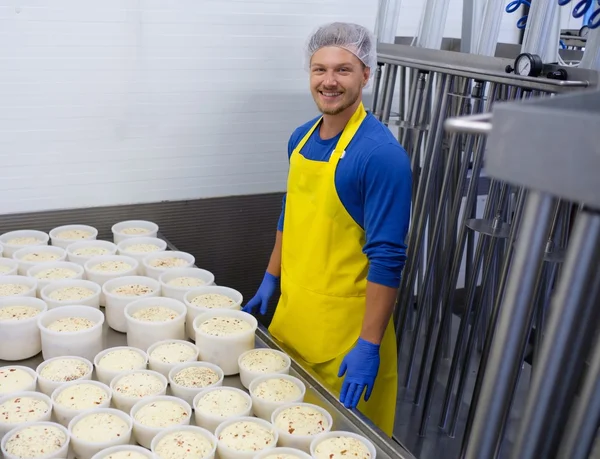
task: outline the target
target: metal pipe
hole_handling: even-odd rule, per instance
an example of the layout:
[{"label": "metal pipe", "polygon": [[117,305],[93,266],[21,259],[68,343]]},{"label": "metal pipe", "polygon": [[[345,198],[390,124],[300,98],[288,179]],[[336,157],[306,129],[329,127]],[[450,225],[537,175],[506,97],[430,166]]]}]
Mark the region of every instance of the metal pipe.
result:
[{"label": "metal pipe", "polygon": [[515,459],[534,459],[551,456],[556,449],[568,410],[572,402],[577,383],[584,364],[585,352],[597,326],[598,310],[600,295],[600,276],[598,272],[598,260],[600,260],[600,213],[583,211],[576,220],[574,231],[565,262],[565,273],[560,281],[551,306],[551,311],[547,327],[547,338],[543,341],[539,357],[539,364],[534,369],[528,398],[517,441],[513,450],[511,457]]},{"label": "metal pipe", "polygon": [[490,459],[494,457],[502,438],[505,416],[512,398],[514,386],[517,381],[521,364],[520,360],[528,337],[532,314],[535,283],[541,268],[543,250],[550,230],[553,206],[553,198],[532,190],[527,197],[525,213],[514,259],[500,313],[497,331],[494,335],[490,358],[495,364],[485,371],[479,403],[476,408],[472,434],[467,440],[464,459]]}]

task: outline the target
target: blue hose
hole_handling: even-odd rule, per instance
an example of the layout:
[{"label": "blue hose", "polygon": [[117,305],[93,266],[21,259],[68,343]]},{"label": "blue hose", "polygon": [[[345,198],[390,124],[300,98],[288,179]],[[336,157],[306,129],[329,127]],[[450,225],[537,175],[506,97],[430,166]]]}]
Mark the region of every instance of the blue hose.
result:
[{"label": "blue hose", "polygon": [[[508,13],[513,13],[517,11],[520,7],[524,5],[530,8],[531,4],[528,0],[513,0],[506,6],[505,11]],[[516,25],[518,29],[525,29],[527,21],[527,15],[524,15],[518,20]],[[564,0],[558,0],[561,1],[566,1]]]},{"label": "blue hose", "polygon": [[[588,18],[586,24],[586,20],[584,19],[584,24],[587,25],[590,29],[594,29],[600,27],[600,7],[597,7],[593,13],[592,10],[594,10],[594,3],[600,4],[600,0],[582,0],[577,3],[573,9],[572,14],[573,18]],[[564,6],[570,3],[572,0],[558,0],[558,6]]]}]

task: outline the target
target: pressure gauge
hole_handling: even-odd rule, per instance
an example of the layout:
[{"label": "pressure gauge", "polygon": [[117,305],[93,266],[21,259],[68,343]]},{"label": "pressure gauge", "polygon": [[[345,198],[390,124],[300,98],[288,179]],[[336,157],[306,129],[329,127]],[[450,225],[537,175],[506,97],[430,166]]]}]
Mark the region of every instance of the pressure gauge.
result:
[{"label": "pressure gauge", "polygon": [[515,58],[514,69],[514,73],[523,76],[538,77],[541,73],[543,69],[543,62],[540,57],[534,54],[526,53],[522,53]]},{"label": "pressure gauge", "polygon": [[583,25],[579,31],[579,36],[582,38],[587,38],[589,33],[590,29],[588,25]]}]

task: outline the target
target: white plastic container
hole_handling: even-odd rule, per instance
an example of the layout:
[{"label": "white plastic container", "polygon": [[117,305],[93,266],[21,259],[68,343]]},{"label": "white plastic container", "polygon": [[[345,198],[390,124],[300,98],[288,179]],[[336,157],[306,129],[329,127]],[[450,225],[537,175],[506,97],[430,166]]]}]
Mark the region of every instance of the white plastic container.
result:
[{"label": "white plastic container", "polygon": [[[71,436],[71,447],[77,459],[90,459],[96,454],[110,447],[120,445],[126,445],[130,443],[133,425],[132,421],[129,415],[119,410],[108,408],[102,408],[91,411],[87,411],[80,414],[73,418],[69,424],[68,429]],[[77,423],[88,416],[102,413],[110,414],[118,417],[125,421],[128,426],[128,430],[122,435],[117,438],[102,442],[91,442],[78,438],[73,434],[73,430]]]},{"label": "white plastic container", "polygon": [[[170,251],[157,252],[149,254],[143,258],[143,263],[144,274],[147,276],[158,280],[162,274],[172,269],[191,268],[195,262],[195,257],[187,252],[168,250]],[[165,267],[152,266],[158,260],[171,259],[169,258],[174,258],[182,260],[181,266]]]},{"label": "white plastic container", "polygon": [[20,457],[12,454],[9,454],[6,448],[7,442],[25,429],[31,427],[37,427],[44,428],[53,427],[60,430],[65,435],[65,442],[56,450],[43,456],[39,456],[37,459],[50,459],[67,458],[70,444],[70,434],[66,428],[58,423],[50,422],[36,422],[34,423],[30,423],[24,424],[8,432],[1,440],[0,449],[4,458],[7,459],[21,459]]},{"label": "white plastic container", "polygon": [[[41,289],[40,294],[41,299],[47,303],[49,310],[66,306],[88,306],[92,308],[99,309],[100,303],[100,299],[101,287],[94,282],[82,279],[73,279],[71,280],[63,280],[52,282]],[[70,300],[58,300],[51,298],[51,294],[58,290],[69,288],[80,288],[90,290],[93,292],[91,296]]]},{"label": "white plastic container", "polygon": [[[127,342],[128,346],[137,347],[145,351],[153,344],[160,341],[171,339],[181,340],[185,339],[185,319],[187,310],[184,304],[176,300],[168,298],[156,297],[158,298],[145,298],[134,301],[127,305],[124,312],[127,323]],[[131,316],[137,312],[152,307],[163,307],[173,310],[178,314],[175,319],[167,321],[142,321]]]},{"label": "white plastic container", "polygon": [[[245,388],[249,388],[251,381],[258,377],[269,374],[289,374],[291,363],[290,357],[286,354],[278,350],[267,348],[262,348],[258,349],[254,349],[247,351],[240,355],[238,362],[240,378],[242,384]],[[280,370],[274,371],[260,371],[252,370],[245,365],[244,362],[245,357],[252,353],[271,354],[279,357],[286,363]]]},{"label": "white plastic container", "polygon": [[4,296],[0,293],[0,299],[18,297],[31,297],[35,298],[36,296],[37,280],[32,278],[16,275],[6,275],[4,276],[0,276],[0,290],[2,285],[11,284],[16,284],[21,285],[26,287],[26,289],[22,289],[22,292],[17,294],[5,295]]},{"label": "white plastic container", "polygon": [[[54,228],[49,233],[50,239],[53,246],[61,247],[65,249],[70,245],[77,242],[91,240],[95,240],[98,234],[98,230],[92,226],[75,224],[73,225],[65,225]],[[82,232],[83,237],[71,238],[65,238],[61,233],[68,231],[77,231]]]},{"label": "white plastic container", "polygon": [[205,438],[211,443],[212,447],[210,451],[205,455],[196,459],[214,459],[217,445],[217,441],[213,434],[207,430],[200,427],[188,425],[190,426],[175,426],[161,430],[161,432],[156,435],[152,441],[151,446],[151,450],[155,456],[156,459],[165,459],[156,452],[162,439],[174,433],[181,432],[188,432],[203,436]]},{"label": "white plastic container", "polygon": [[92,459],[105,459],[114,454],[122,452],[126,452],[132,454],[139,454],[143,456],[147,459],[156,459],[155,455],[147,449],[140,446],[134,445],[120,445],[107,448],[93,456]]},{"label": "white plastic container", "polygon": [[[35,266],[62,261],[66,261],[66,250],[60,247],[48,246],[34,246],[30,247],[25,247],[13,253],[13,258],[18,262],[19,266],[18,271],[19,275],[26,276],[29,269]],[[49,254],[55,257],[54,259],[45,261],[32,261],[26,260],[23,258],[35,253]]]},{"label": "white plastic container", "polygon": [[[168,339],[168,340],[159,341],[150,346],[147,351],[148,357],[148,363],[149,369],[160,373],[167,377],[172,368],[181,364],[182,363],[197,362],[199,353],[197,347],[189,341]],[[171,343],[186,346],[190,351],[192,353],[189,358],[183,361],[165,362],[157,358],[152,354],[158,347]]]},{"label": "white plastic container", "polygon": [[[125,346],[119,346],[106,349],[97,354],[94,359],[94,364],[96,371],[96,376],[99,381],[109,386],[111,382],[116,376],[129,371],[138,370],[143,370],[147,369],[148,358],[147,354],[143,350],[136,348]],[[138,353],[143,358],[143,363],[136,367],[122,370],[114,370],[103,367],[100,363],[103,357],[112,352],[120,350],[125,350]]]},{"label": "white plastic container", "polygon": [[[252,416],[252,399],[245,391],[233,387],[215,386],[206,389],[197,394],[194,398],[193,402],[195,423],[199,426],[204,428],[211,432],[215,432],[218,426],[230,419],[248,416]],[[218,415],[212,413],[208,413],[202,410],[198,409],[198,404],[205,395],[215,391],[219,391],[232,392],[246,401],[246,406],[238,412],[227,413]]]},{"label": "white plastic container", "polygon": [[[41,333],[42,352],[44,359],[48,359],[59,356],[79,356],[85,358],[90,362],[102,349],[102,328],[104,321],[104,314],[98,309],[86,306],[65,306],[49,310],[41,315],[38,320]],[[74,332],[57,332],[46,328],[57,319],[74,317],[87,319],[95,323],[89,328]]]},{"label": "white plastic container", "polygon": [[[292,403],[303,403],[306,391],[306,387],[304,383],[296,377],[284,374],[273,374],[271,375],[264,375],[256,378],[249,384],[249,393],[252,400],[254,415],[265,420],[271,420],[271,417],[274,411],[281,406]],[[300,391],[299,395],[280,402],[272,401],[257,397],[255,393],[257,386],[261,383],[272,379],[283,379],[292,383],[298,387]]]},{"label": "white plastic container", "polygon": [[[112,397],[112,391],[108,386],[98,381],[84,380],[75,380],[61,385],[52,393],[51,397],[53,405],[54,416],[59,423],[67,427],[72,419],[76,416],[88,410],[94,410],[100,408],[109,408]],[[92,407],[86,407],[82,409],[77,409],[71,408],[57,402],[57,399],[64,390],[84,384],[95,386],[105,392],[106,398]]]},{"label": "white plastic container", "polygon": [[[241,354],[254,348],[255,342],[255,334],[258,324],[256,318],[246,312],[233,310],[219,310],[198,315],[194,321],[193,325],[195,332],[195,342],[198,347],[200,360],[210,362],[220,367],[226,376],[238,374],[239,372],[238,360]],[[251,325],[249,329],[238,333],[226,336],[213,336],[204,332],[200,329],[202,322],[216,317],[222,317],[233,318],[245,321]]]},{"label": "white plastic container", "polygon": [[38,315],[20,320],[0,320],[0,360],[13,361],[28,359],[38,354],[41,350],[41,337],[38,322],[39,315],[47,312],[47,306],[45,302],[39,299],[30,297],[11,297],[7,298],[0,298],[0,310],[7,307],[18,306],[24,306],[36,308],[40,311]]},{"label": "white plastic container", "polygon": [[[253,459],[264,459],[270,456],[275,455],[275,456],[280,455],[285,456],[289,455],[295,458],[302,459],[312,459],[310,455],[300,450],[292,448],[286,447],[278,447],[262,451],[253,457]],[[281,440],[279,440],[279,444],[281,444]]]},{"label": "white plastic container", "polygon": [[11,258],[0,258],[0,276],[18,275],[18,262]]},{"label": "white plastic container", "polygon": [[[194,267],[188,268],[173,268],[161,274],[159,279],[161,286],[163,296],[175,299],[184,302],[184,297],[187,292],[198,287],[213,285],[215,279],[214,274],[206,270]],[[203,284],[196,286],[182,286],[170,284],[170,282],[179,278],[192,278]]]},{"label": "white plastic container", "polygon": [[[12,258],[15,252],[21,249],[32,245],[41,246],[48,245],[49,239],[49,235],[44,232],[36,230],[18,230],[5,233],[0,236],[0,242],[3,246],[3,257]],[[20,244],[8,243],[12,240],[17,238],[34,238],[38,240],[38,242],[33,244]]]},{"label": "white plastic container", "polygon": [[[124,240],[127,239],[139,237],[157,237],[159,226],[153,222],[142,220],[129,220],[116,223],[112,226],[111,230],[113,234],[113,240],[115,244],[118,244]],[[143,233],[127,233],[128,230],[135,229],[133,228],[139,228],[147,231]]]},{"label": "white plastic container", "polygon": [[[225,310],[240,310],[243,299],[242,294],[238,291],[228,287],[211,285],[201,287],[197,287],[189,290],[184,294],[184,298],[183,300],[188,309],[186,321],[187,324],[186,329],[189,338],[195,339],[195,332],[193,328],[193,324],[194,320],[198,315],[210,312]],[[197,305],[192,302],[196,297],[206,294],[217,294],[225,296],[231,299],[233,303],[223,308],[209,308]]]},{"label": "white plastic container", "polygon": [[[282,405],[273,412],[270,420],[275,429],[278,431],[279,439],[278,444],[283,447],[294,448],[310,454],[310,446],[313,439],[322,433],[331,431],[333,424],[333,420],[331,414],[323,408],[317,405],[306,403],[293,403]],[[290,434],[288,430],[279,428],[276,423],[278,416],[284,411],[298,406],[310,408],[320,413],[325,418],[324,427],[324,431],[318,434],[312,435],[298,435]]]},{"label": "white plastic container", "polygon": [[[111,382],[110,387],[112,391],[112,400],[115,407],[129,414],[135,404],[142,400],[157,396],[166,395],[168,383],[167,379],[160,373],[150,370],[134,370],[130,371],[124,372],[114,378]],[[115,390],[115,388],[123,377],[136,374],[147,374],[156,377],[161,383],[160,389],[155,393],[141,397],[129,396]]]},{"label": "white plastic container", "polygon": [[[184,400],[191,405],[193,405],[195,397],[200,393],[212,387],[220,387],[223,385],[224,375],[222,370],[217,366],[207,362],[187,362],[175,366],[169,372],[168,377],[171,393],[176,396]],[[207,386],[201,387],[192,387],[179,384],[174,380],[175,376],[181,371],[191,367],[198,368],[206,368],[215,372],[218,378],[216,382]]]},{"label": "white plastic container", "polygon": [[[215,435],[217,439],[217,452],[220,459],[252,459],[260,452],[267,450],[271,450],[277,447],[278,437],[277,431],[274,428],[268,421],[252,417],[238,417],[225,421],[216,428]],[[228,427],[238,422],[242,422],[255,423],[271,431],[274,437],[273,441],[262,449],[258,451],[245,452],[232,449],[225,445],[220,438],[221,433]]]},{"label": "white plastic container", "polygon": [[[143,276],[127,276],[108,280],[102,287],[102,292],[105,298],[105,311],[107,323],[112,329],[122,333],[127,333],[127,323],[124,312],[126,306],[132,302],[142,298],[155,297],[159,297],[161,293],[160,284],[154,279]],[[143,295],[131,296],[121,295],[113,293],[114,290],[123,286],[134,284],[148,286],[152,291]]]},{"label": "white plastic container", "polygon": [[[162,239],[155,237],[137,237],[133,238],[129,238],[122,241],[117,245],[119,255],[125,255],[136,259],[140,263],[140,267],[142,267],[142,262],[144,258],[150,254],[161,252],[167,250],[167,243]],[[150,245],[158,247],[150,251],[144,251],[136,250],[136,246],[141,245]]]},{"label": "white plastic container", "polygon": [[372,442],[365,437],[358,434],[352,432],[342,431],[332,431],[323,433],[315,437],[312,441],[310,447],[310,452],[313,458],[317,457],[315,452],[317,447],[321,442],[330,438],[341,437],[348,437],[356,439],[362,442],[367,448],[370,454],[370,459],[376,459],[376,450]]},{"label": "white plastic container", "polygon": [[[68,261],[76,263],[83,266],[88,260],[97,256],[107,256],[116,255],[117,251],[117,245],[109,241],[99,240],[92,240],[90,241],[83,241],[72,243],[66,248]],[[80,251],[89,251],[92,250],[99,250],[103,251],[91,254],[85,253],[80,253]]]},{"label": "white plastic container", "polygon": [[52,400],[45,394],[33,391],[24,391],[20,392],[17,392],[0,397],[0,406],[8,401],[18,398],[26,397],[43,401],[47,406],[46,412],[40,414],[38,417],[25,422],[12,422],[14,423],[5,422],[3,417],[0,417],[0,437],[1,437],[10,431],[27,423],[36,422],[46,422],[51,420],[52,410]]},{"label": "white plastic container", "polygon": [[[49,396],[59,387],[71,381],[78,380],[92,380],[93,367],[92,363],[87,359],[77,356],[62,356],[45,360],[37,366],[36,370],[38,387],[41,392]],[[87,368],[87,372],[77,379],[72,379],[69,381],[57,381],[49,379],[42,375],[43,369],[48,365],[56,361],[65,360],[70,359],[81,361]]]},{"label": "white plastic container", "polygon": [[2,376],[2,371],[19,370],[28,374],[31,378],[31,382],[24,381],[19,387],[9,388],[7,383],[3,376],[4,381],[0,381],[5,384],[0,384],[0,396],[4,396],[18,392],[22,392],[35,391],[38,377],[37,373],[31,368],[25,366],[15,365],[8,365],[0,368],[0,376]]},{"label": "white plastic container", "polygon": [[[160,396],[150,397],[140,401],[133,406],[130,412],[133,424],[133,435],[137,443],[147,448],[150,448],[152,441],[156,435],[165,429],[174,426],[182,426],[189,425],[191,419],[192,407],[186,402],[176,397],[164,395]],[[136,414],[146,405],[158,402],[169,402],[177,404],[182,408],[186,414],[180,423],[170,425],[161,427],[154,427],[142,424],[136,418]]]},{"label": "white plastic container", "polygon": [[[51,283],[63,280],[82,280],[84,275],[84,270],[82,266],[76,263],[64,261],[59,262],[50,262],[41,264],[37,264],[29,269],[27,272],[27,276],[37,279],[37,288],[36,292],[38,297],[41,298],[41,290]],[[41,273],[50,269],[64,269],[73,271],[72,277],[53,278],[55,279],[42,278],[36,277]]]},{"label": "white plastic container", "polygon": [[[138,272],[139,265],[138,261],[130,257],[118,255],[93,257],[84,263],[84,267],[87,279],[96,283],[102,287],[109,280],[117,278],[136,275]],[[130,266],[122,271],[101,271],[94,268],[102,262],[122,262]],[[106,303],[105,295],[101,292],[100,299],[100,305],[105,307]]]}]

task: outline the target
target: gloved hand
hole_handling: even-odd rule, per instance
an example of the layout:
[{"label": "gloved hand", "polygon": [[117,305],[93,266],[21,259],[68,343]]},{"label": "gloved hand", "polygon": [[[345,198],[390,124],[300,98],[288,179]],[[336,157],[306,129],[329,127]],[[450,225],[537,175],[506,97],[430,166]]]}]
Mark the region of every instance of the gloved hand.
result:
[{"label": "gloved hand", "polygon": [[266,271],[264,277],[254,297],[243,307],[243,311],[249,313],[255,312],[256,308],[260,306],[259,310],[262,315],[266,314],[268,303],[276,288],[280,279],[267,272]]},{"label": "gloved hand", "polygon": [[380,361],[379,350],[380,346],[359,338],[357,343],[353,349],[345,356],[340,366],[338,377],[342,377],[346,372],[340,395],[340,401],[347,408],[355,408],[358,404],[363,392],[366,387],[365,402],[370,398],[380,365]]}]

